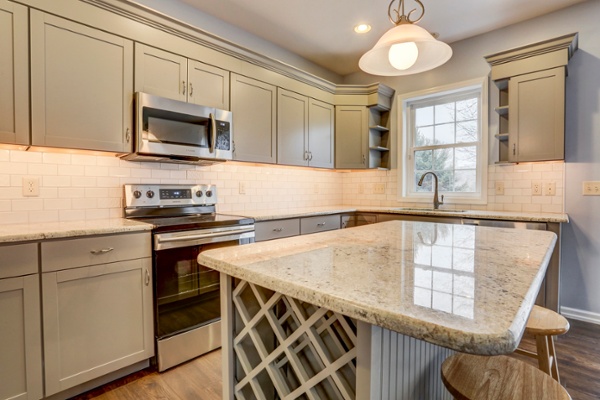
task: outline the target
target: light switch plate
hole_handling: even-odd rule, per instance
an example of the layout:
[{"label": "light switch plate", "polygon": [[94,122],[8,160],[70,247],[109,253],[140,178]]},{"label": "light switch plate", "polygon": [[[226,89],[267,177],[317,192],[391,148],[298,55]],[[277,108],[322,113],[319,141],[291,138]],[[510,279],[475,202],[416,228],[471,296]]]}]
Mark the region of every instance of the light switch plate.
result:
[{"label": "light switch plate", "polygon": [[374,186],[374,194],[384,194],[385,192],[385,183],[375,183]]},{"label": "light switch plate", "polygon": [[600,195],[600,181],[585,181],[583,182],[582,193],[584,195],[589,195],[596,196]]}]

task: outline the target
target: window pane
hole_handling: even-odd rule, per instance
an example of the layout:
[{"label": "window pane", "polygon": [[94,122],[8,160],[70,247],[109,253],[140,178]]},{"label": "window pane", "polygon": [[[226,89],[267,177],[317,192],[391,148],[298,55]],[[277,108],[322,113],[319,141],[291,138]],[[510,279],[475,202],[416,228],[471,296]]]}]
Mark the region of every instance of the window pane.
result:
[{"label": "window pane", "polygon": [[478,109],[478,98],[471,98],[473,99],[462,100],[456,102],[456,120],[459,121],[477,119]]},{"label": "window pane", "polygon": [[455,143],[454,132],[454,123],[448,123],[450,124],[435,125],[435,140],[434,144],[438,145],[445,144],[451,144]]},{"label": "window pane", "polygon": [[455,103],[451,102],[452,103],[448,103],[435,106],[435,123],[438,124],[450,122],[453,122],[455,117],[454,113],[454,109]]},{"label": "window pane", "polygon": [[478,124],[476,120],[472,120],[474,121],[469,121],[457,123],[456,130],[456,143],[475,142],[478,140]]},{"label": "window pane", "polygon": [[415,146],[429,146],[434,144],[434,137],[433,139],[434,129],[432,125],[428,127],[421,127],[417,128]]},{"label": "window pane", "polygon": [[477,165],[477,148],[474,146],[468,146],[470,147],[455,148],[455,169],[475,169]]},{"label": "window pane", "polygon": [[476,192],[476,170],[456,170],[455,173],[454,192]]},{"label": "window pane", "polygon": [[438,173],[437,172],[439,185],[438,190],[441,192],[452,192],[453,190],[454,175],[452,170],[448,170],[444,171],[440,171]]},{"label": "window pane", "polygon": [[415,126],[419,127],[422,126],[429,125],[433,125],[433,108],[434,107],[430,106],[429,107],[417,108],[415,111]]},{"label": "window pane", "polygon": [[415,151],[415,170],[419,171],[420,170],[428,170],[432,169],[432,156],[433,158],[432,150],[426,150],[422,151]]},{"label": "window pane", "polygon": [[433,169],[437,171],[452,169],[454,164],[453,155],[453,149],[445,148],[443,149],[437,149],[433,151]]}]

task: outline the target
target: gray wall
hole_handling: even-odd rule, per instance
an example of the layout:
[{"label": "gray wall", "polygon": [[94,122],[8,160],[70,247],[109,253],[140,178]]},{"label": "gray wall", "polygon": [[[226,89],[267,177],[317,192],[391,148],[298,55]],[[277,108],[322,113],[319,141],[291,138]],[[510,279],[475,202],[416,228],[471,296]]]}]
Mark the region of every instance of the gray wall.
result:
[{"label": "gray wall", "polygon": [[[579,31],[579,49],[569,63],[567,83],[566,136],[566,211],[570,217],[570,223],[563,225],[562,245],[561,306],[594,313],[591,317],[600,319],[600,196],[582,196],[582,180],[600,180],[600,24],[598,20],[600,13],[600,0],[592,0],[551,14],[520,23],[482,35],[451,44],[454,54],[451,60],[440,68],[414,76],[390,78],[381,78],[361,73],[350,75],[345,78],[344,83],[369,83],[378,80],[394,88],[400,94],[488,75],[490,70],[483,57],[488,54]],[[494,161],[495,154],[491,154],[489,160]],[[490,94],[494,97],[494,92],[490,86]]]}]

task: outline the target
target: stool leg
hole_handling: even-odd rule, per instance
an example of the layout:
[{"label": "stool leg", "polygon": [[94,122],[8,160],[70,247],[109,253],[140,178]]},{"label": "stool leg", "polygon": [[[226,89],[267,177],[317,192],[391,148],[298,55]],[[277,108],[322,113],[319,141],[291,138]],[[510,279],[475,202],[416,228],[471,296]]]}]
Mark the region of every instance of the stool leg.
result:
[{"label": "stool leg", "polygon": [[549,336],[548,339],[549,349],[549,353],[552,358],[551,372],[551,376],[558,382],[560,383],[560,379],[558,370],[556,354],[555,353],[554,339],[553,336]]},{"label": "stool leg", "polygon": [[538,335],[535,337],[536,341],[539,369],[543,371],[552,376],[550,368],[551,364],[550,353],[549,347],[547,339],[549,337],[542,335]]}]

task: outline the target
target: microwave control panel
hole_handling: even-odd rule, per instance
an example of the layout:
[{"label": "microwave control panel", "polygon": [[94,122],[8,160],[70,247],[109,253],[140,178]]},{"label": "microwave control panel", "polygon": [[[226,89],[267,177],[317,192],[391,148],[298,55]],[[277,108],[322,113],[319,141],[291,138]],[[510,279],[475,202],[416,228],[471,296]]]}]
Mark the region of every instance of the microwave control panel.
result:
[{"label": "microwave control panel", "polygon": [[124,191],[125,207],[129,208],[148,207],[193,206],[215,205],[217,202],[217,193],[216,186],[212,185],[172,185],[150,184],[134,184],[130,185],[124,185]]}]

